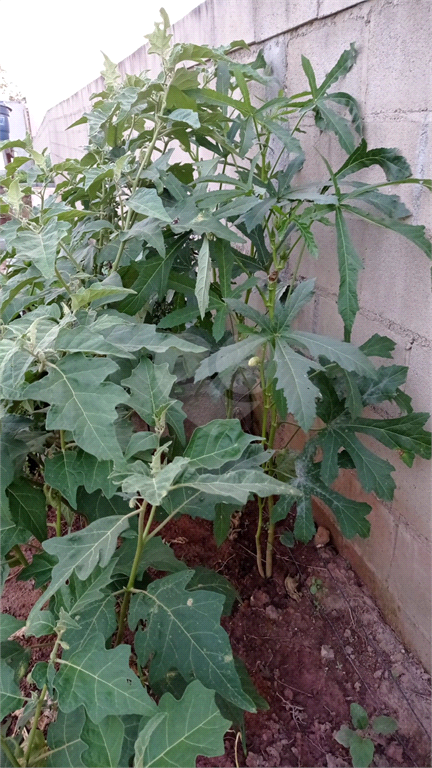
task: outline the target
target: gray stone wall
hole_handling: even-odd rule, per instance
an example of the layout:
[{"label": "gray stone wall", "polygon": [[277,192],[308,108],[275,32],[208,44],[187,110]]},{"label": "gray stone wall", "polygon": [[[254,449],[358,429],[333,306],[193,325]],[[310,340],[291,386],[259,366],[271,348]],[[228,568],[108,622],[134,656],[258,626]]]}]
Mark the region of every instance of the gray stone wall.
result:
[{"label": "gray stone wall", "polygon": [[[352,41],[359,49],[358,63],[344,80],[343,89],[352,92],[362,106],[368,145],[397,147],[410,163],[416,177],[432,177],[430,157],[432,83],[431,0],[263,0],[207,0],[174,26],[174,40],[219,45],[244,37],[254,51],[262,47],[282,86],[292,93],[307,87],[300,63],[302,53],[310,58],[319,76],[323,76]],[[385,615],[411,649],[429,666],[431,641],[431,469],[428,463],[417,458],[411,471],[399,460],[395,477],[397,489],[393,503],[385,503],[361,491],[355,478],[347,471],[338,481],[339,489],[373,505],[371,539],[344,544],[344,551],[372,588]],[[432,315],[430,265],[423,254],[402,237],[359,222],[351,222],[352,236],[365,261],[359,284],[361,308],[354,327],[353,340],[359,344],[375,332],[389,336],[396,342],[395,362],[409,366],[407,387],[416,410],[431,411]],[[85,126],[64,130],[89,108],[91,94],[101,89],[99,79],[48,111],[34,142],[38,150],[48,145],[54,161],[79,155],[86,142]],[[314,304],[304,312],[302,326],[317,332],[342,337],[342,324],[336,310],[337,272],[334,236],[324,228],[319,235],[325,255],[318,262],[306,261],[301,276],[317,275],[317,290]],[[313,129],[306,147],[310,159],[302,173],[303,179],[325,177],[318,150],[336,163],[338,150],[333,140]],[[425,190],[407,185],[397,190],[413,213],[412,223],[425,224],[431,236],[431,199]],[[156,59],[141,48],[119,64],[122,72],[155,71]],[[398,414],[390,409],[382,414],[394,416]]]}]

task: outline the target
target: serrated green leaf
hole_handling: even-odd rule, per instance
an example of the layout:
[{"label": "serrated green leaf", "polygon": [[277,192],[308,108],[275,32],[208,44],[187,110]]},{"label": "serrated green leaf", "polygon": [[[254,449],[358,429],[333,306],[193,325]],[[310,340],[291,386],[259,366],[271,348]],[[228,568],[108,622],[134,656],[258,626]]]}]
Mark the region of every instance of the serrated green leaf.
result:
[{"label": "serrated green leaf", "polygon": [[102,460],[116,457],[121,453],[115,433],[114,422],[117,417],[116,406],[127,401],[127,396],[123,389],[114,384],[103,380],[118,368],[112,360],[97,358],[90,359],[79,353],[74,353],[59,360],[57,366],[51,365],[47,376],[27,387],[22,394],[21,399],[37,399],[51,404],[47,414],[46,425],[49,430],[63,429],[71,431],[77,444],[84,450]]},{"label": "serrated green leaf", "polygon": [[0,714],[1,720],[9,714],[22,707],[23,699],[21,692],[15,680],[14,670],[8,665],[4,659],[0,659],[0,663],[1,673],[0,677],[1,681]]},{"label": "serrated green leaf", "polygon": [[142,453],[151,455],[155,449],[159,446],[159,438],[154,432],[139,432],[132,435],[125,451],[125,459],[127,460],[134,456]]},{"label": "serrated green leaf", "polygon": [[194,354],[198,354],[207,351],[206,347],[190,342],[178,336],[167,333],[159,332],[154,325],[144,324],[138,324],[132,321],[116,325],[114,320],[108,328],[101,331],[106,339],[109,343],[123,347],[127,351],[134,352],[145,349],[157,353],[163,353],[170,349],[176,349],[180,352],[185,352]]},{"label": "serrated green leaf", "polygon": [[233,506],[225,503],[219,503],[215,505],[213,528],[213,533],[217,545],[219,548],[226,539],[230,531],[232,514],[235,509]]},{"label": "serrated green leaf", "polygon": [[270,520],[272,524],[276,524],[276,523],[286,519],[293,505],[293,501],[290,497],[286,496],[282,496],[273,506],[270,512]]},{"label": "serrated green leaf", "polygon": [[315,74],[311,63],[309,59],[302,54],[301,61],[302,67],[305,74],[308,80],[312,96],[315,97],[318,91]]},{"label": "serrated green leaf", "polygon": [[141,664],[146,665],[150,653],[154,653],[150,666],[154,679],[162,679],[172,667],[176,667],[187,681],[196,676],[206,687],[217,691],[225,698],[248,711],[255,711],[255,707],[249,696],[244,694],[235,668],[228,636],[219,624],[224,599],[223,595],[198,590],[192,594],[186,589],[190,579],[190,572],[186,571],[171,575],[150,584],[146,592],[132,597],[129,615],[130,626],[134,628],[140,620],[146,621],[146,630],[136,634],[135,647]]},{"label": "serrated green leaf", "polygon": [[61,587],[61,598],[66,611],[72,616],[82,613],[90,604],[100,601],[105,595],[103,591],[110,583],[112,579],[112,573],[115,566],[114,559],[103,568],[98,565],[86,579],[82,580],[77,577],[73,572],[69,578],[67,586]]},{"label": "serrated green leaf", "polygon": [[320,98],[317,102],[317,109],[316,120],[317,124],[321,130],[326,130],[335,133],[341,146],[345,151],[349,155],[355,150],[355,143],[350,124],[345,118],[341,116],[328,105],[329,99]]},{"label": "serrated green leaf", "polygon": [[394,718],[387,716],[383,715],[375,718],[372,722],[372,727],[375,733],[388,735],[394,733],[398,728],[398,722]]},{"label": "serrated green leaf", "polygon": [[51,612],[52,611],[44,610],[29,616],[26,625],[26,635],[28,636],[41,637],[47,635],[51,635],[54,631],[56,623],[54,616]]},{"label": "serrated green leaf", "polygon": [[300,427],[306,432],[311,428],[316,414],[315,398],[320,394],[318,388],[310,381],[308,374],[311,368],[321,368],[318,364],[298,354],[283,340],[283,339],[277,338],[273,357],[276,364],[276,376],[278,389],[282,390],[287,402],[288,411],[292,413]]},{"label": "serrated green leaf", "polygon": [[86,517],[87,521],[91,523],[99,519],[113,515],[125,515],[129,513],[130,509],[127,502],[120,495],[115,495],[108,500],[101,491],[97,491],[89,495],[82,486],[77,491],[77,511]]},{"label": "serrated green leaf", "polygon": [[47,761],[48,768],[84,768],[84,764],[82,761],[82,753],[86,746],[84,742],[80,738],[85,718],[85,712],[83,707],[79,707],[78,709],[70,713],[66,713],[59,710],[56,721],[49,725],[47,736],[47,742],[51,751]]},{"label": "serrated green leaf", "polygon": [[370,435],[391,449],[404,450],[417,454],[423,458],[427,459],[431,458],[431,433],[422,428],[429,418],[429,413],[411,413],[395,419],[374,419],[358,418],[349,425],[354,432],[360,432]]},{"label": "serrated green leaf", "polygon": [[71,651],[64,651],[62,655],[66,658],[69,653],[78,651],[84,647],[88,641],[96,635],[102,634],[106,641],[109,639],[117,627],[117,619],[115,609],[116,598],[110,594],[105,596],[95,605],[90,605],[81,612],[79,620],[80,629],[68,629],[63,637],[70,647]]},{"label": "serrated green leaf", "polygon": [[51,582],[47,589],[38,600],[32,610],[30,616],[34,616],[44,604],[69,578],[73,571],[83,580],[87,578],[98,564],[105,568],[116,549],[118,536],[129,527],[129,521],[127,517],[116,518],[109,517],[96,520],[84,529],[70,534],[66,536],[49,539],[43,543],[44,550],[49,554],[58,557],[59,561],[53,568]]},{"label": "serrated green leaf", "polygon": [[133,371],[130,377],[122,381],[123,386],[128,387],[131,393],[129,404],[140,416],[147,423],[154,426],[164,417],[170,424],[170,410],[177,401],[170,397],[171,390],[176,380],[176,376],[169,374],[169,364],[156,365],[147,358],[143,358]]},{"label": "serrated green leaf", "polygon": [[124,734],[124,726],[120,717],[112,716],[105,717],[98,725],[92,722],[87,715],[83,727],[80,737],[88,747],[82,754],[82,761],[87,768],[98,768],[103,765],[106,768],[118,768],[121,753]]},{"label": "serrated green leaf", "polygon": [[256,436],[244,433],[238,419],[216,419],[203,426],[196,428],[184,452],[184,456],[190,459],[190,467],[202,467],[210,470],[219,468],[225,463],[239,459],[243,454],[250,443],[257,440]]},{"label": "serrated green leaf", "polygon": [[359,307],[357,291],[357,286],[358,274],[363,265],[353,245],[348,228],[340,208],[337,208],[335,214],[337,241],[337,246],[340,280],[338,302],[338,309],[347,330],[351,331]]},{"label": "serrated green leaf", "polygon": [[[366,538],[370,531],[370,524],[366,517],[372,509],[368,504],[350,499],[329,488],[320,480],[320,464],[307,461],[307,456],[301,455],[296,463],[297,479],[292,482],[295,487],[302,491],[304,500],[304,518],[309,521],[306,529],[308,533],[312,531],[312,515],[310,497],[315,496],[321,499],[335,515],[342,532],[345,537],[349,539],[356,535]],[[295,527],[294,532],[295,538],[299,538]]]},{"label": "serrated green leaf", "polygon": [[363,409],[363,402],[360,390],[356,380],[352,373],[344,370],[344,377],[347,391],[346,404],[351,416],[355,418],[360,415]]},{"label": "serrated green leaf", "polygon": [[339,105],[347,108],[351,118],[353,127],[357,134],[361,137],[363,132],[360,110],[357,100],[350,94],[345,92],[333,92],[329,94],[326,94],[325,98]]},{"label": "serrated green leaf", "polygon": [[73,451],[68,451],[59,453],[52,457],[48,457],[45,462],[44,478],[46,483],[60,492],[71,505],[74,510],[77,506],[76,497],[78,487],[83,484],[83,477],[77,452]]},{"label": "serrated green leaf", "polygon": [[11,517],[18,527],[28,530],[41,542],[47,538],[46,511],[46,500],[42,488],[34,486],[28,478],[21,477],[8,486],[7,493],[9,500]]},{"label": "serrated green leaf", "polygon": [[215,756],[224,754],[224,744],[223,737],[230,724],[220,713],[215,701],[214,692],[206,689],[197,679],[188,685],[182,698],[179,702],[169,693],[163,694],[158,707],[158,712],[148,721],[138,737],[135,747],[134,768],[161,768],[175,765],[187,768],[194,766],[198,755]]},{"label": "serrated green leaf", "polygon": [[131,209],[138,213],[163,221],[171,223],[172,217],[168,214],[163,205],[161,199],[158,195],[155,189],[142,188],[138,190],[129,197],[127,204]]},{"label": "serrated green leaf", "polygon": [[295,546],[295,538],[292,532],[290,531],[286,531],[279,537],[280,543],[281,543],[288,548],[291,548]]},{"label": "serrated green leaf", "polygon": [[411,168],[403,156],[395,148],[374,148],[368,151],[366,141],[363,139],[338,170],[335,175],[339,180],[364,168],[375,165],[379,165],[384,171],[388,181],[402,180],[411,176]]},{"label": "serrated green leaf", "polygon": [[432,242],[426,237],[424,225],[413,225],[402,222],[398,220],[387,217],[378,218],[363,210],[353,206],[344,204],[343,209],[380,227],[394,231],[403,236],[412,242],[430,258],[432,258]]},{"label": "serrated green leaf", "polygon": [[14,670],[15,680],[18,683],[25,675],[31,659],[31,650],[22,646],[17,642],[11,640],[2,642],[0,646],[1,658]]},{"label": "serrated green leaf", "polygon": [[211,280],[212,267],[210,258],[209,241],[205,236],[197,257],[198,265],[195,293],[197,300],[201,318],[203,318],[207,309],[209,301],[209,292]]},{"label": "serrated green leaf", "polygon": [[288,338],[296,343],[306,346],[314,357],[324,356],[332,361],[337,363],[347,371],[354,371],[361,375],[366,375],[372,378],[376,377],[375,369],[363,352],[352,344],[327,337],[305,332],[297,331],[290,334]]},{"label": "serrated green leaf", "polygon": [[182,122],[187,124],[194,128],[200,128],[200,123],[199,114],[191,109],[176,109],[168,115],[170,121]]},{"label": "serrated green leaf", "polygon": [[368,768],[372,762],[374,754],[375,746],[371,739],[363,738],[356,733],[354,733],[351,739],[349,747],[353,765],[353,768]]},{"label": "serrated green leaf", "polygon": [[362,706],[354,702],[350,704],[350,712],[351,718],[354,728],[363,730],[367,728],[369,724],[369,719],[366,710]]},{"label": "serrated green leaf", "polygon": [[330,86],[338,80],[346,75],[350,71],[356,60],[357,56],[357,51],[354,43],[351,43],[349,48],[344,50],[335,65],[326,76],[318,91],[321,94],[327,91]]},{"label": "serrated green leaf", "polygon": [[30,579],[34,579],[34,588],[38,589],[46,584],[51,578],[52,567],[57,563],[57,558],[52,557],[45,552],[33,554],[32,563],[24,568],[17,577],[17,580],[21,580],[26,581]]},{"label": "serrated green leaf", "polygon": [[366,356],[376,356],[386,358],[391,358],[396,345],[394,341],[386,336],[382,336],[378,334],[375,334],[359,347],[359,348]]},{"label": "serrated green leaf", "polygon": [[123,491],[127,494],[145,499],[149,504],[159,506],[168,493],[175,480],[188,464],[189,460],[184,457],[176,456],[172,462],[165,466],[156,474],[152,475],[148,467],[141,462],[135,462],[125,471],[129,472],[122,482]]},{"label": "serrated green leaf", "polygon": [[155,712],[156,706],[129,665],[131,649],[127,644],[106,651],[104,635],[93,635],[81,649],[65,658],[59,660],[60,667],[54,678],[53,684],[58,693],[60,709],[64,712],[71,712],[81,705],[85,707],[87,714],[94,723],[100,724],[107,715],[139,714],[149,717]]}]

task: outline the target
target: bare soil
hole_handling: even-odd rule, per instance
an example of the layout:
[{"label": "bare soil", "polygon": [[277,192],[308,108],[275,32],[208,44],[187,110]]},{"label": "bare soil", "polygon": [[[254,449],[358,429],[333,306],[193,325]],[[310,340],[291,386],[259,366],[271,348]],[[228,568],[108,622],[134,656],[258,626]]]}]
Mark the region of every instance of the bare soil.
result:
[{"label": "bare soil", "polygon": [[[164,529],[165,540],[171,544],[176,554],[191,566],[202,565],[217,570],[230,580],[241,596],[241,602],[235,606],[232,615],[222,620],[231,640],[234,653],[244,661],[258,690],[269,703],[270,710],[246,715],[246,755],[238,739],[235,755],[235,732],[230,730],[225,737],[225,756],[217,758],[198,758],[198,766],[236,766],[256,766],[327,766],[331,768],[351,765],[348,751],[334,740],[334,735],[343,724],[349,724],[350,702],[358,702],[373,716],[385,714],[397,719],[400,729],[391,736],[373,736],[376,746],[373,766],[430,766],[431,679],[413,655],[407,651],[384,621],[371,596],[348,564],[331,545],[319,550],[312,543],[288,549],[276,541],[273,578],[264,581],[257,572],[254,553],[256,511],[251,504],[242,515],[237,530],[218,550],[214,541],[211,523],[184,516]],[[3,611],[25,620],[39,593],[32,588],[32,582],[17,582],[14,577],[20,569],[14,569],[4,590]],[[300,601],[296,601],[287,593],[284,583],[286,575],[299,578]],[[47,658],[50,649],[37,647],[33,653],[33,662]],[[23,641],[30,647],[40,644],[44,638]]]}]

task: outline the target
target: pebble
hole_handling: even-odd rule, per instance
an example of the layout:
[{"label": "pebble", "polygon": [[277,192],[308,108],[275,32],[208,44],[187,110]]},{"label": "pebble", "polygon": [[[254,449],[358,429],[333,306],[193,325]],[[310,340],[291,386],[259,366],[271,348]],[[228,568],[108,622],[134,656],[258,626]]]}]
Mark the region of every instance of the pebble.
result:
[{"label": "pebble", "polygon": [[383,670],[378,669],[373,673],[373,677],[376,679],[380,678],[382,676],[383,672]]},{"label": "pebble", "polygon": [[279,618],[279,612],[273,605],[270,605],[266,608],[265,612],[267,617],[272,620],[278,620]]},{"label": "pebble", "polygon": [[321,658],[324,660],[333,660],[335,655],[333,650],[330,646],[326,645],[322,645],[321,648]]}]

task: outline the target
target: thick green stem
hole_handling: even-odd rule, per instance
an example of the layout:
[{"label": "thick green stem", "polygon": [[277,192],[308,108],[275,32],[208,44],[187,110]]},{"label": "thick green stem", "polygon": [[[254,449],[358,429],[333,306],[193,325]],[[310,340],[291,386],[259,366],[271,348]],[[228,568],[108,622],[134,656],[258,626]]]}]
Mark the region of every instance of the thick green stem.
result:
[{"label": "thick green stem", "polygon": [[145,514],[147,507],[147,502],[144,502],[139,512],[138,527],[138,534],[137,545],[128,583],[126,587],[125,593],[120,612],[118,624],[118,630],[115,645],[116,648],[122,641],[126,625],[126,620],[132,592],[130,591],[133,589],[142,553],[146,542],[149,537],[150,528],[153,521],[156,510],[156,506],[152,507],[146,524],[144,527]]},{"label": "thick green stem", "polygon": [[20,768],[20,764],[11,751],[4,736],[1,734],[1,748],[4,753],[6,757],[14,768]]}]

